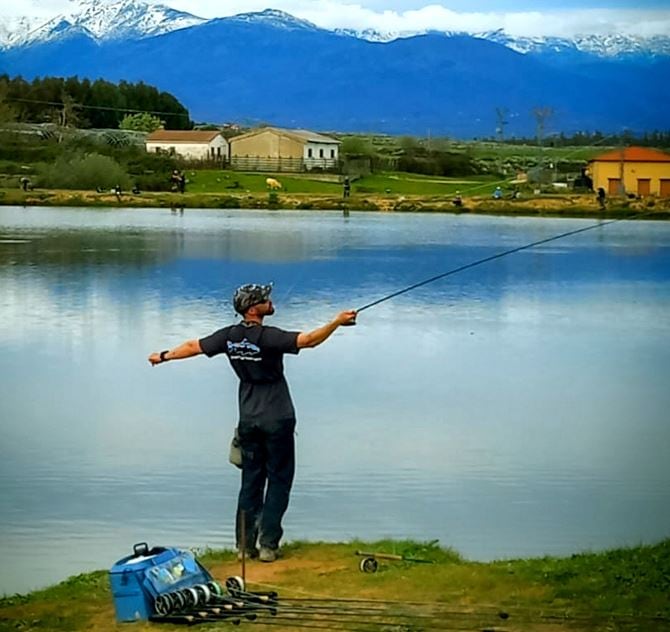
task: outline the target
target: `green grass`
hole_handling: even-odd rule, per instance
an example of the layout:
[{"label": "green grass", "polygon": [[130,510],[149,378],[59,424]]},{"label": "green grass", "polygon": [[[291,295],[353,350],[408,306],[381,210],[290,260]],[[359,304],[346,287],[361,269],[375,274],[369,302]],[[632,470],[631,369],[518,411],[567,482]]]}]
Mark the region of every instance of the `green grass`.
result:
[{"label": "green grass", "polygon": [[[413,142],[420,147],[443,151],[468,153],[474,160],[502,160],[514,158],[534,160],[541,154],[546,160],[563,161],[588,161],[598,154],[613,149],[612,145],[606,144],[607,138],[603,139],[602,143],[598,145],[554,147],[550,146],[553,139],[549,136],[544,138],[542,148],[535,143],[525,144],[510,144],[476,140],[462,141],[439,137],[426,138],[418,137],[413,137]],[[402,150],[403,143],[407,137],[401,136],[379,135],[370,135],[363,134],[352,136],[368,143],[379,155],[398,155]]]},{"label": "green grass", "polygon": [[342,194],[342,185],[336,182],[324,182],[308,175],[276,173],[250,173],[227,170],[185,170],[188,179],[187,192],[192,193],[227,193],[233,195],[268,192],[266,180],[269,176],[278,180],[283,185],[279,193],[310,194]]},{"label": "green grass", "polygon": [[[342,195],[342,185],[338,182],[322,181],[320,175],[300,174],[284,174],[280,173],[268,174],[212,170],[186,170],[188,181],[187,193],[223,193],[238,195],[246,193],[255,194],[267,192],[266,177],[273,177],[280,181],[282,188],[278,194],[287,194]],[[406,195],[423,195],[427,196],[452,195],[457,191],[477,195],[489,195],[498,183],[495,178],[487,176],[478,176],[459,178],[448,178],[398,172],[374,173],[351,182],[351,194]],[[237,181],[239,186],[234,186]]]},{"label": "green grass", "polygon": [[[348,543],[294,542],[284,546],[281,560],[273,565],[265,565],[257,561],[247,563],[247,580],[252,590],[277,589],[281,597],[323,597],[354,599],[364,598],[397,603],[426,602],[452,611],[465,630],[499,629],[521,631],[568,629],[574,632],[657,631],[670,629],[670,543],[669,539],[654,545],[618,549],[597,553],[583,553],[562,558],[552,557],[504,560],[487,563],[472,562],[463,558],[456,552],[432,542],[385,540],[372,542],[354,541]],[[73,577],[55,586],[23,596],[0,598],[0,630],[99,630],[103,632],[131,629],[114,622],[111,597],[106,570]],[[240,573],[233,551],[208,551],[199,552],[199,559],[219,581]],[[377,573],[361,573],[358,568],[361,557],[354,556],[357,550],[394,554],[429,561],[424,563],[380,559]],[[362,630],[416,630],[431,629],[428,624],[393,628],[362,624]],[[157,629],[150,624],[138,623],[132,626],[134,631]],[[509,627],[500,627],[500,612],[509,614]],[[266,629],[261,623],[243,624],[240,629]],[[294,629],[288,625],[269,628],[276,630]],[[180,629],[168,625],[161,629]]]},{"label": "green grass", "polygon": [[490,195],[500,181],[492,176],[476,176],[457,178],[449,178],[399,172],[374,173],[356,181],[352,186],[352,193],[366,193],[398,195],[447,196],[452,196],[458,191],[464,195]]},{"label": "green grass", "polygon": [[516,560],[497,564],[524,580],[543,583],[551,586],[556,599],[565,599],[590,611],[605,613],[609,612],[632,616],[641,613],[670,617],[670,540],[666,540],[657,545],[620,549],[597,553],[576,554],[568,558],[547,557],[538,559]]},{"label": "green grass", "polygon": [[608,145],[593,146],[551,147],[546,144],[540,148],[536,145],[521,145],[501,144],[489,142],[472,142],[461,145],[455,145],[456,149],[469,151],[473,157],[477,159],[500,160],[515,158],[535,159],[541,156],[545,162],[552,161],[582,161],[586,162],[598,155],[613,148]]}]

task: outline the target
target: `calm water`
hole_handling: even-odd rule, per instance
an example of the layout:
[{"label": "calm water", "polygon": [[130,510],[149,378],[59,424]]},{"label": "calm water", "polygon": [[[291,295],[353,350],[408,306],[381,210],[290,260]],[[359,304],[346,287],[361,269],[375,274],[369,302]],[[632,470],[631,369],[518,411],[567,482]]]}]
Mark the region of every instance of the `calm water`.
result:
[{"label": "calm water", "polygon": [[[670,387],[670,223],[621,222],[489,263],[394,299],[361,314],[358,327],[340,330],[324,346],[285,360],[298,414],[298,474],[285,528],[289,539],[412,538],[437,539],[473,559],[555,554],[656,541],[670,535]],[[0,593],[30,590],[85,570],[108,567],[138,542],[189,547],[232,547],[238,471],[226,463],[227,444],[236,420],[236,383],[225,359],[198,358],[151,369],[146,355],[214,330],[235,318],[228,299],[237,284],[275,280],[276,325],[300,330],[317,326],[341,309],[354,308],[416,281],[500,251],[586,225],[593,221],[452,216],[218,211],[24,209],[0,207]]]}]

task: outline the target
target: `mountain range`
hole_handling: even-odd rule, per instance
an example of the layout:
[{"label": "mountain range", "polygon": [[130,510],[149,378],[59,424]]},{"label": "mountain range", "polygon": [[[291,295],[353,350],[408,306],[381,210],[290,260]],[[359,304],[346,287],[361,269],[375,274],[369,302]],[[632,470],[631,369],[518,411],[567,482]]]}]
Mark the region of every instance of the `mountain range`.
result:
[{"label": "mountain range", "polygon": [[0,73],[27,78],[49,75],[143,81],[172,93],[188,107],[197,121],[259,123],[330,130],[449,135],[454,137],[493,136],[500,121],[495,113],[505,111],[505,135],[533,135],[538,121],[532,112],[545,111],[544,134],[581,131],[647,131],[670,128],[670,37],[582,36],[578,38],[513,38],[501,31],[468,34],[448,32],[382,34],[375,32],[331,31],[274,9],[208,20],[161,5],[152,5],[136,0],[122,0],[105,4],[89,0],[79,0],[74,11],[40,22],[23,19],[0,25]]}]

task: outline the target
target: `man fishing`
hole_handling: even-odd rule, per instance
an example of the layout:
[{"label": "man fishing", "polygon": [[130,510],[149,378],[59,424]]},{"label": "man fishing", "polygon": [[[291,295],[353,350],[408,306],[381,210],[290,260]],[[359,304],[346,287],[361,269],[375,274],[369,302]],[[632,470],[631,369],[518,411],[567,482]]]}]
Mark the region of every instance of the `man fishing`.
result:
[{"label": "man fishing", "polygon": [[[287,353],[296,354],[303,348],[316,347],[329,338],[339,326],[355,324],[356,310],[341,311],[333,320],[310,332],[291,332],[262,324],[264,319],[276,312],[270,297],[272,285],[247,284],[237,289],[233,298],[234,310],[242,316],[242,322],[225,327],[203,338],[186,341],[173,349],[151,354],[148,361],[153,365],[204,354],[210,357],[225,353],[239,380],[239,438],[242,455],[242,478],[236,518],[236,539],[239,552],[251,558],[258,557],[266,563],[276,560],[282,532],[281,520],[288,506],[295,468],[294,430],[296,422],[294,409],[287,383],[284,376],[283,355]],[[260,549],[256,548],[257,539]]]}]

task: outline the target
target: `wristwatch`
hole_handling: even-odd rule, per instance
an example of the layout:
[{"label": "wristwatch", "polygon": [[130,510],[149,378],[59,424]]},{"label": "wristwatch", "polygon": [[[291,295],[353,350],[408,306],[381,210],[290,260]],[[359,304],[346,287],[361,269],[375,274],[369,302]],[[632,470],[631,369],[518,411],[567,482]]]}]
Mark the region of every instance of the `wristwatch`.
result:
[{"label": "wristwatch", "polygon": [[161,363],[162,362],[168,361],[167,360],[166,356],[169,351],[167,350],[163,350],[165,351],[161,351],[159,355]]}]

